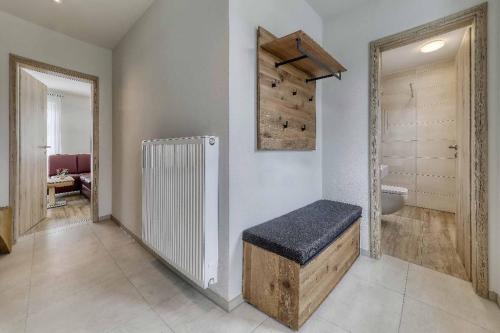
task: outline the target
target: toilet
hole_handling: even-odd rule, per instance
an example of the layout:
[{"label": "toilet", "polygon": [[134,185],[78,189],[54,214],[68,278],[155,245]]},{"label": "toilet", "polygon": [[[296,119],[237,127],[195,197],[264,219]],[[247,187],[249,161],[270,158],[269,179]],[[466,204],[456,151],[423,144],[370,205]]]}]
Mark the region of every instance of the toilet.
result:
[{"label": "toilet", "polygon": [[402,209],[406,202],[408,198],[408,190],[407,188],[385,185],[381,185],[381,197],[382,215],[392,214]]}]

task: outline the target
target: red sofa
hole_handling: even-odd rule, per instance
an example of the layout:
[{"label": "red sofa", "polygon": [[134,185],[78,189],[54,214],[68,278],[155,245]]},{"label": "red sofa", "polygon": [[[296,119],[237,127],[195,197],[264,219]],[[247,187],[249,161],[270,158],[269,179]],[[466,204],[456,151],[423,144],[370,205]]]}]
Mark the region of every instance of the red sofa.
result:
[{"label": "red sofa", "polygon": [[73,185],[68,187],[56,188],[56,193],[64,193],[78,191],[89,199],[91,195],[91,158],[90,154],[80,154],[70,155],[66,154],[62,155],[50,155],[48,158],[48,175],[51,176],[57,175],[57,169],[68,169],[69,171],[68,175],[74,178],[75,181]]}]

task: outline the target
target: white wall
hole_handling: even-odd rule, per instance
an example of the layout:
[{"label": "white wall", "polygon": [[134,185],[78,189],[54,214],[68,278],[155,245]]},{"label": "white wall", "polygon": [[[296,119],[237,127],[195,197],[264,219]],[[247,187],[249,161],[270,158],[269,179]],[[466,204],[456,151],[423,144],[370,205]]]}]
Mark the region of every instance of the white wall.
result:
[{"label": "white wall", "polygon": [[[367,2],[353,10],[328,20],[324,28],[324,39],[326,48],[338,57],[348,70],[341,81],[329,80],[325,82],[323,105],[323,164],[324,194],[326,198],[357,203],[363,207],[364,217],[362,224],[362,249],[369,249],[369,234],[366,217],[369,209],[368,152],[368,109],[369,105],[368,88],[369,42],[428,22],[454,13],[481,3],[481,0],[380,0]],[[500,104],[500,69],[498,61],[500,54],[499,36],[500,32],[500,0],[490,0],[489,5],[489,32],[488,76],[489,92],[488,96],[489,118],[489,181],[490,201],[489,205],[490,233],[490,288],[500,292],[500,218],[500,118],[499,112]]]},{"label": "white wall", "polygon": [[8,206],[9,200],[9,53],[15,54],[51,64],[98,76],[100,81],[100,165],[99,212],[101,216],[111,214],[111,113],[112,109],[111,102],[111,51],[85,43],[56,32],[41,27],[0,11],[0,134],[0,206]]},{"label": "white wall", "polygon": [[91,98],[87,96],[78,95],[64,92],[62,101],[61,124],[61,154],[74,154],[91,153],[92,127]]},{"label": "white wall", "polygon": [[[279,37],[302,29],[320,43],[322,39],[322,20],[304,0],[229,0],[230,45],[229,102],[229,117],[230,145],[229,149],[230,215],[229,239],[230,273],[230,281],[228,299],[232,299],[241,293],[242,265],[242,245],[241,236],[243,230],[298,208],[322,198],[321,153],[321,102],[317,106],[317,150],[308,152],[284,152],[256,151],[256,34],[259,24]],[[321,83],[319,83],[317,100],[321,100]]]},{"label": "white wall", "polygon": [[229,135],[228,130],[228,82],[229,78],[228,19],[228,0],[199,1],[191,0],[160,0],[155,2],[135,24],[113,51],[113,214],[130,230],[140,236],[141,232],[141,141],[145,139],[215,135],[220,137],[220,170],[219,271],[219,283],[212,288],[222,297],[227,296],[228,276],[228,160]]}]

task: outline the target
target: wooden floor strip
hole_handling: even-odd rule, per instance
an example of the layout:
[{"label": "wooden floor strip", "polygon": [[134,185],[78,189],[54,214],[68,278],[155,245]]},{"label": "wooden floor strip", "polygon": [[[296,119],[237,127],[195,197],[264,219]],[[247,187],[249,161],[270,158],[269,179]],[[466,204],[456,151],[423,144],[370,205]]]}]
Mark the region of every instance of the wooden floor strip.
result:
[{"label": "wooden floor strip", "polygon": [[395,214],[382,216],[382,250],[384,254],[394,256],[412,263],[416,264],[466,280],[468,279],[465,269],[456,251],[456,233],[455,214],[429,209],[410,206],[406,206]]}]

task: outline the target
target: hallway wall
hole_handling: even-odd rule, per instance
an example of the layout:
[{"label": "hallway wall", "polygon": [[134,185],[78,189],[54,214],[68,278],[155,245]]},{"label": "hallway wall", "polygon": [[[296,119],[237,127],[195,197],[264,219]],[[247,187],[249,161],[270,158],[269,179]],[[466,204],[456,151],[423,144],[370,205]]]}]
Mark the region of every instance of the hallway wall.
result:
[{"label": "hallway wall", "polygon": [[228,183],[228,149],[229,145],[228,92],[229,69],[228,30],[228,0],[203,1],[187,0],[154,1],[154,3],[130,30],[113,51],[113,197],[113,215],[137,236],[141,237],[141,141],[149,139],[214,135],[220,137],[219,182],[219,266],[218,283],[211,288],[223,298],[227,297],[228,279],[228,216],[229,212]]},{"label": "hallway wall", "polygon": [[[280,37],[301,29],[321,44],[322,39],[322,18],[303,0],[229,0],[230,42],[230,110],[229,114],[230,150],[230,241],[229,245],[230,267],[229,300],[241,294],[242,282],[242,230],[284,214],[322,198],[321,141],[321,126],[322,112],[321,103],[317,103],[316,111],[317,125],[317,142],[315,151],[256,151],[256,113],[257,107],[256,58],[257,54],[256,45],[257,29],[260,25],[275,35]],[[321,100],[321,82],[318,82],[316,99]]]},{"label": "hallway wall", "polygon": [[99,201],[99,216],[105,216],[111,214],[111,183],[112,151],[111,147],[112,129],[111,115],[112,111],[111,73],[112,67],[112,55],[110,50],[92,45],[42,27],[0,11],[0,78],[0,139],[0,206],[9,206],[9,200],[9,53],[33,59],[39,61],[97,76],[99,77],[100,114],[99,122],[100,146]]}]

